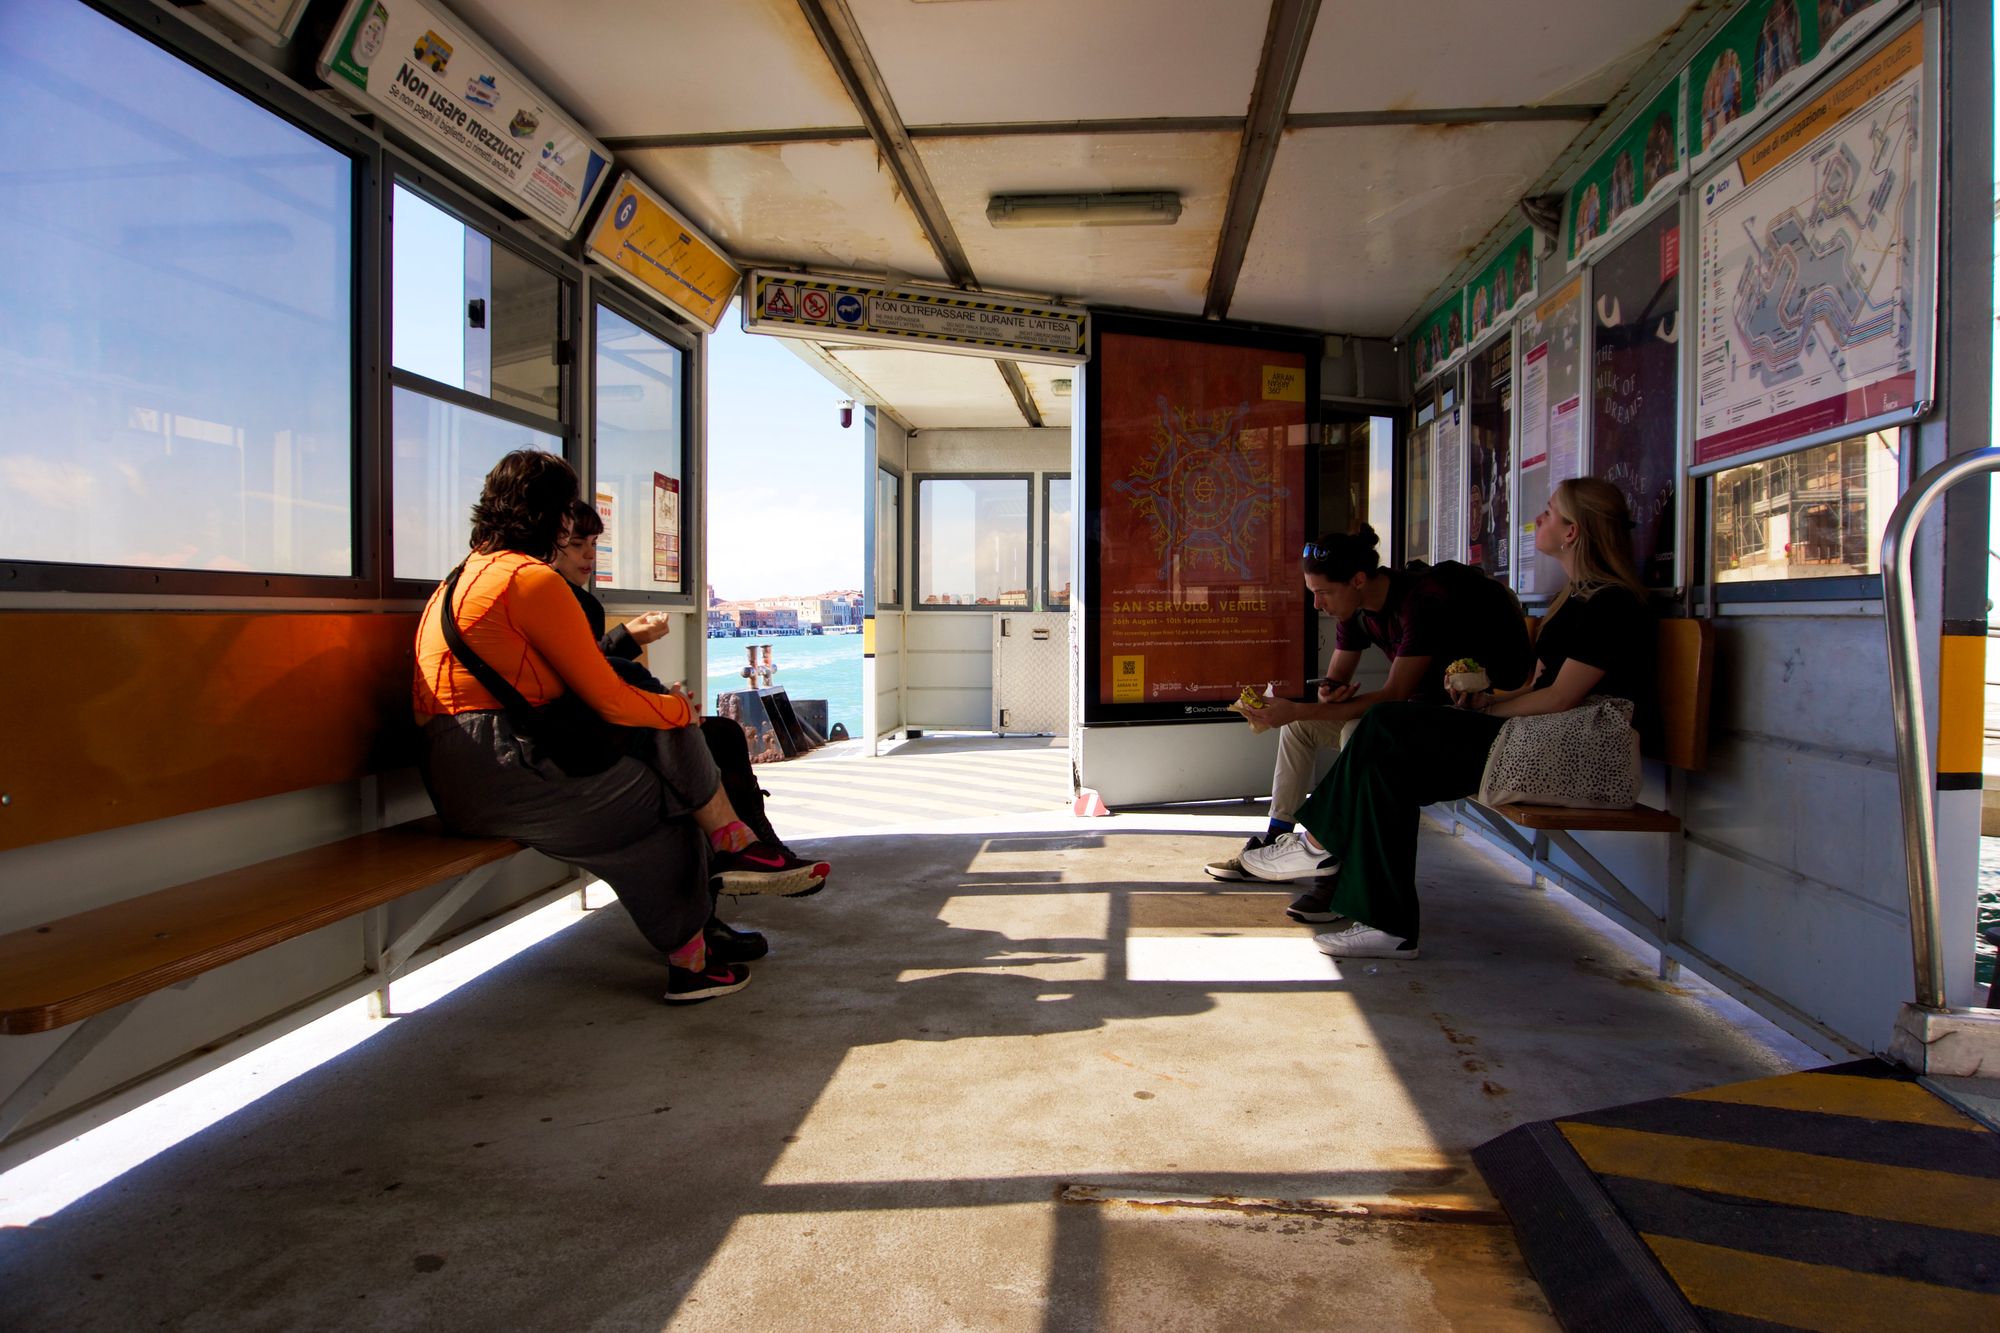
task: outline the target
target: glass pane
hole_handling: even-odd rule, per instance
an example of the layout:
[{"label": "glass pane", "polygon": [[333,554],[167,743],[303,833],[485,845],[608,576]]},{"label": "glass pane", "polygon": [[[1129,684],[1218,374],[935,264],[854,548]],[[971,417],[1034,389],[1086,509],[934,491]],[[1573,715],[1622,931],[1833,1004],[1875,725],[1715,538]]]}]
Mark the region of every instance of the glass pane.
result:
[{"label": "glass pane", "polygon": [[0,217],[0,393],[0,557],[75,563],[342,576],[355,573],[352,504],[352,160],[110,21],[71,0],[11,0],[0,8],[0,111],[13,139]]},{"label": "glass pane", "polygon": [[1510,569],[1509,485],[1511,468],[1512,368],[1512,337],[1505,334],[1472,356],[1467,394],[1470,423],[1467,458],[1467,527],[1469,538],[1467,562],[1505,581]]},{"label": "glass pane", "polygon": [[1718,473],[1711,478],[1711,526],[1717,583],[1779,580],[1877,573],[1881,532],[1900,492],[1899,433],[1886,431],[1817,446]]},{"label": "glass pane", "polygon": [[1045,604],[1050,610],[1069,609],[1073,574],[1071,478],[1051,477],[1047,480],[1048,502],[1046,521],[1048,550]]},{"label": "glass pane", "polygon": [[1679,231],[1677,213],[1671,208],[1613,250],[1593,269],[1595,327],[1592,375],[1593,424],[1591,473],[1616,484],[1626,495],[1635,523],[1633,538],[1638,570],[1648,586],[1663,587],[1673,583],[1677,520],[1675,516],[1678,340],[1679,336]]},{"label": "glass pane", "polygon": [[598,546],[597,584],[621,589],[675,592],[684,591],[682,470],[685,379],[683,351],[605,307],[596,309],[596,502],[607,526]]},{"label": "glass pane", "polygon": [[561,411],[558,354],[561,280],[399,184],[394,190],[391,321],[395,366],[535,415],[558,419]]},{"label": "glass pane", "polygon": [[900,477],[879,467],[876,476],[875,507],[874,597],[877,608],[895,608],[901,605],[899,558],[900,548]]},{"label": "glass pane", "polygon": [[921,560],[917,582],[918,599],[922,605],[968,605],[1025,608],[1028,604],[1029,483],[1027,479],[963,478],[927,478],[918,483],[919,527],[917,542]]},{"label": "glass pane", "polygon": [[471,527],[471,508],[479,496],[486,473],[506,452],[525,447],[560,453],[560,438],[398,388],[392,391],[393,428],[394,576],[399,579],[440,580],[468,551]]},{"label": "glass pane", "polygon": [[1350,532],[1369,522],[1369,422],[1327,421],[1322,426],[1322,442],[1319,453],[1319,531]]}]

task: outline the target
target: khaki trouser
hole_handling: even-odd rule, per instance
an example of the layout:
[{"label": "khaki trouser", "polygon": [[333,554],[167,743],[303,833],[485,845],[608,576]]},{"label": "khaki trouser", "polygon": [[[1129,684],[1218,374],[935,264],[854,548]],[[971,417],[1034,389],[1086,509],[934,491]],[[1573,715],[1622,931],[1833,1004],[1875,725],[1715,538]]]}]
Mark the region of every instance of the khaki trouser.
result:
[{"label": "khaki trouser", "polygon": [[1290,821],[1314,786],[1319,750],[1324,749],[1337,753],[1358,724],[1359,718],[1343,721],[1299,721],[1279,727],[1279,745],[1274,774],[1270,818]]}]

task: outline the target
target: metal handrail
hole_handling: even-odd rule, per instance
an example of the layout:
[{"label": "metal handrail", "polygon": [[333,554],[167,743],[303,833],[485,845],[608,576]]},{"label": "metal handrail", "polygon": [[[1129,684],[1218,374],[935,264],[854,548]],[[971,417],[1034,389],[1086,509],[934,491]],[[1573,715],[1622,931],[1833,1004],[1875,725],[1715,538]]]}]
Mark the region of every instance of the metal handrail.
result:
[{"label": "metal handrail", "polygon": [[1972,474],[2000,471],[2000,447],[1988,447],[1948,459],[1924,473],[1898,501],[1884,529],[1880,560],[1884,589],[1885,613],[1910,913],[1916,1006],[1934,1010],[1946,1009],[1944,964],[1939,944],[1943,932],[1937,890],[1937,841],[1932,751],[1922,689],[1915,688],[1919,667],[1910,560],[1921,519],[1943,492]]}]

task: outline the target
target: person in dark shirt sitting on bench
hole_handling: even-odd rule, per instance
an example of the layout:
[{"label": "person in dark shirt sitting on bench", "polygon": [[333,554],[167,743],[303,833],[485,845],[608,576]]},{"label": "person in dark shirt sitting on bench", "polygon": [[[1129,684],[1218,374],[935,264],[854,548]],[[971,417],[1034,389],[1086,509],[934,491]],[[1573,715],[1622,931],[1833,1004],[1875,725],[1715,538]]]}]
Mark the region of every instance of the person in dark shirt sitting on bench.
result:
[{"label": "person in dark shirt sitting on bench", "polygon": [[[1512,690],[1527,682],[1533,663],[1522,607],[1508,586],[1480,570],[1454,561],[1392,569],[1380,564],[1377,533],[1365,526],[1354,533],[1330,533],[1304,547],[1301,574],[1317,610],[1336,619],[1335,646],[1314,703],[1271,698],[1255,713],[1259,723],[1280,729],[1268,828],[1247,841],[1243,852],[1263,847],[1294,831],[1296,813],[1310,791],[1320,750],[1339,749],[1371,707],[1397,701],[1446,703],[1446,665],[1461,657],[1479,661],[1497,687]],[[1308,885],[1285,910],[1293,920],[1317,924],[1338,918],[1328,902],[1333,889],[1332,858],[1320,871],[1302,867],[1295,879]],[[1387,682],[1364,693],[1353,681],[1365,650],[1377,646],[1391,662]],[[1210,877],[1228,881],[1255,881],[1238,854],[1205,865]]]},{"label": "person in dark shirt sitting on bench", "polygon": [[[621,678],[638,688],[657,694],[680,693],[700,720],[701,735],[720,772],[722,786],[739,818],[762,840],[794,863],[805,863],[779,837],[766,814],[763,791],[756,780],[742,726],[726,718],[701,717],[701,702],[680,685],[666,686],[639,659],[646,646],[666,636],[671,630],[672,613],[652,611],[607,631],[607,617],[602,602],[589,590],[596,566],[596,549],[604,525],[594,505],[580,499],[573,508],[571,528],[548,561],[570,584],[603,653]],[[768,947],[760,934],[734,931],[717,920],[710,928],[738,939],[737,953],[754,948],[753,957],[762,956]],[[822,886],[832,870],[829,861],[810,862],[813,880]]]},{"label": "person in dark shirt sitting on bench", "polygon": [[1531,688],[1511,696],[1453,694],[1452,705],[1386,702],[1367,712],[1330,772],[1298,810],[1299,831],[1241,855],[1243,867],[1261,880],[1282,881],[1336,863],[1330,906],[1345,923],[1314,938],[1322,952],[1335,957],[1414,959],[1419,955],[1416,861],[1420,807],[1474,795],[1504,718],[1566,712],[1594,694],[1633,701],[1635,727],[1646,736],[1653,708],[1656,632],[1631,552],[1632,523],[1624,495],[1608,481],[1587,477],[1559,483],[1536,522],[1535,550],[1560,564],[1569,578],[1544,619],[1535,643],[1536,673]]}]

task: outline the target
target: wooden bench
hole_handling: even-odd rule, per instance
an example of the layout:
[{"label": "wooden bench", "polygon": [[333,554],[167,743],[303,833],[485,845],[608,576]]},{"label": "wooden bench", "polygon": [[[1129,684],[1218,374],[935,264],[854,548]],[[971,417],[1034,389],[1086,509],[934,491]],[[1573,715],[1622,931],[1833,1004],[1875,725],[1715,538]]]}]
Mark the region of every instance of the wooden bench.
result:
[{"label": "wooden bench", "polygon": [[[82,836],[292,791],[358,780],[407,766],[415,757],[408,703],[415,616],[403,614],[8,613],[0,616],[0,698],[42,700],[45,706],[26,710],[0,769],[0,851]],[[78,1025],[0,1104],[0,1145],[147,996],[188,985],[210,971],[342,920],[361,916],[363,979],[386,1013],[388,984],[523,847],[511,840],[456,838],[430,816],[364,832],[0,935],[0,1035],[26,1035]],[[388,937],[388,903],[453,880],[458,881],[393,938]],[[102,649],[79,657],[79,643]]]},{"label": "wooden bench", "polygon": [[[1604,810],[1512,803],[1489,807],[1471,798],[1455,803],[1454,815],[1475,826],[1529,866],[1533,883],[1550,878],[1608,909],[1661,948],[1661,976],[1670,977],[1678,965],[1668,952],[1678,946],[1685,875],[1685,851],[1681,814],[1685,807],[1686,774],[1706,768],[1714,651],[1713,623],[1698,619],[1670,619],[1659,622],[1657,670],[1659,736],[1645,757],[1662,762],[1667,768],[1667,809],[1636,805],[1628,809]],[[1666,865],[1667,906],[1664,915],[1653,910],[1572,836],[1579,832],[1630,832],[1668,835]],[[1571,864],[1565,865],[1553,858],[1558,849]]]}]

